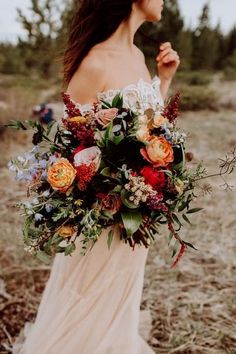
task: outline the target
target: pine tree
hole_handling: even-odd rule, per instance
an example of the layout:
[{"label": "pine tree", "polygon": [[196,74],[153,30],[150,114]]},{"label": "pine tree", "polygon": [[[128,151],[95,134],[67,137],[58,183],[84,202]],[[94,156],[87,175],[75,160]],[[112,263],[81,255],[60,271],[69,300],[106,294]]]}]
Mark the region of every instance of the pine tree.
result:
[{"label": "pine tree", "polygon": [[199,24],[193,34],[193,52],[192,63],[193,69],[214,69],[216,65],[218,59],[218,55],[219,41],[216,31],[212,30],[210,24],[210,10],[208,5],[204,5],[201,15],[199,19]]},{"label": "pine tree", "polygon": [[227,56],[231,56],[235,50],[236,48],[236,26],[234,26],[231,30],[228,35],[227,42]]}]

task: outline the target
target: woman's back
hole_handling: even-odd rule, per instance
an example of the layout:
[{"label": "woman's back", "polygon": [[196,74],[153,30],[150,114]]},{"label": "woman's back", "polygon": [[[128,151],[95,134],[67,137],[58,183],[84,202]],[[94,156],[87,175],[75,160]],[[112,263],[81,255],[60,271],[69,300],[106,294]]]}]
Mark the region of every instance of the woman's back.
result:
[{"label": "woman's back", "polygon": [[121,50],[109,49],[108,44],[100,44],[93,47],[88,54],[83,60],[68,85],[67,92],[73,100],[82,104],[91,103],[97,100],[97,92],[101,92],[113,89],[123,88],[130,84],[135,83],[141,78],[148,82],[151,82],[151,77],[146,65],[143,53],[133,44],[132,53],[127,51],[123,52]]}]

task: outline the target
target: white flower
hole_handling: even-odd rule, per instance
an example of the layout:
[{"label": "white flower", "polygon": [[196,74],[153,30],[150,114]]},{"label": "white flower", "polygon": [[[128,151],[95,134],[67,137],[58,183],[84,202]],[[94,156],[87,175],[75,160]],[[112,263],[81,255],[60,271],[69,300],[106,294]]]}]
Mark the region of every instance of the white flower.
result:
[{"label": "white flower", "polygon": [[36,198],[35,198],[32,200],[32,204],[35,205],[39,204],[39,200]]},{"label": "white flower", "polygon": [[95,167],[95,171],[97,171],[100,165],[101,159],[101,150],[96,146],[91,146],[93,147],[86,148],[82,150],[75,154],[74,159],[74,165],[77,167],[81,165],[82,164],[90,165],[91,163],[95,163],[96,169]]},{"label": "white flower", "polygon": [[24,163],[25,161],[24,157],[20,156],[18,156],[17,159],[20,163]]},{"label": "white flower", "polygon": [[43,197],[48,197],[50,194],[50,190],[45,190],[42,194]]},{"label": "white flower", "polygon": [[38,221],[42,220],[43,216],[42,214],[38,213],[36,213],[35,216],[34,216],[36,221]]}]

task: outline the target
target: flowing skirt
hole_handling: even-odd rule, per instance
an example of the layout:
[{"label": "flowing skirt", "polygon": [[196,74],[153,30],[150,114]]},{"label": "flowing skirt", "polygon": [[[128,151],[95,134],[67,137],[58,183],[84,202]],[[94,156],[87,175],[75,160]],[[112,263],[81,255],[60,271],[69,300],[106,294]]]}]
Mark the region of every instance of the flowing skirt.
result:
[{"label": "flowing skirt", "polygon": [[[82,244],[78,237],[76,241],[76,250],[70,257],[63,254],[57,254],[54,259],[50,275],[45,288],[35,321],[28,330],[25,340],[22,344],[13,346],[13,354],[155,354],[139,333],[139,325],[140,305],[143,287],[145,265],[148,251],[144,246],[136,245],[134,250],[128,245],[120,240],[120,230],[118,224],[103,230],[100,237],[91,250],[88,250],[85,256],[79,254],[81,250]],[[111,227],[115,229],[110,251],[107,245],[107,236]]]}]

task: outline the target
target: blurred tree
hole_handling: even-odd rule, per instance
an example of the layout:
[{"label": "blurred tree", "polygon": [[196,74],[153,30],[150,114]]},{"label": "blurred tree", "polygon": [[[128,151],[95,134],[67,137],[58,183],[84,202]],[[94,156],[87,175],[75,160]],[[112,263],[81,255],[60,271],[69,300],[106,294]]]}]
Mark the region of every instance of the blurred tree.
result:
[{"label": "blurred tree", "polygon": [[236,48],[236,26],[234,26],[229,33],[227,37],[227,56],[231,56],[235,50]]},{"label": "blurred tree", "polygon": [[212,30],[210,26],[210,18],[209,7],[208,5],[204,5],[201,16],[200,15],[198,27],[196,29],[193,33],[193,46],[192,69],[214,69],[216,65],[218,59],[219,47],[219,41],[218,34],[217,30]]},{"label": "blurred tree", "polygon": [[44,77],[49,77],[52,73],[52,69],[56,66],[54,61],[58,53],[57,50],[57,45],[56,41],[61,24],[60,18],[61,16],[61,10],[57,0],[31,0],[30,14],[28,15],[23,14],[22,10],[17,9],[20,22],[26,32],[27,38],[26,40],[19,39],[19,47],[25,60],[26,66],[30,69],[34,69],[39,70]]},{"label": "blurred tree", "polygon": [[22,57],[18,47],[12,44],[7,43],[3,43],[1,44],[0,45],[0,72],[6,74],[10,74],[23,73],[24,71],[24,62],[22,59]]},{"label": "blurred tree", "polygon": [[220,25],[219,23],[215,29],[215,34],[218,39],[218,57],[215,64],[215,69],[222,70],[225,62],[225,58],[227,57],[227,39],[225,35],[224,36],[221,30]]}]

